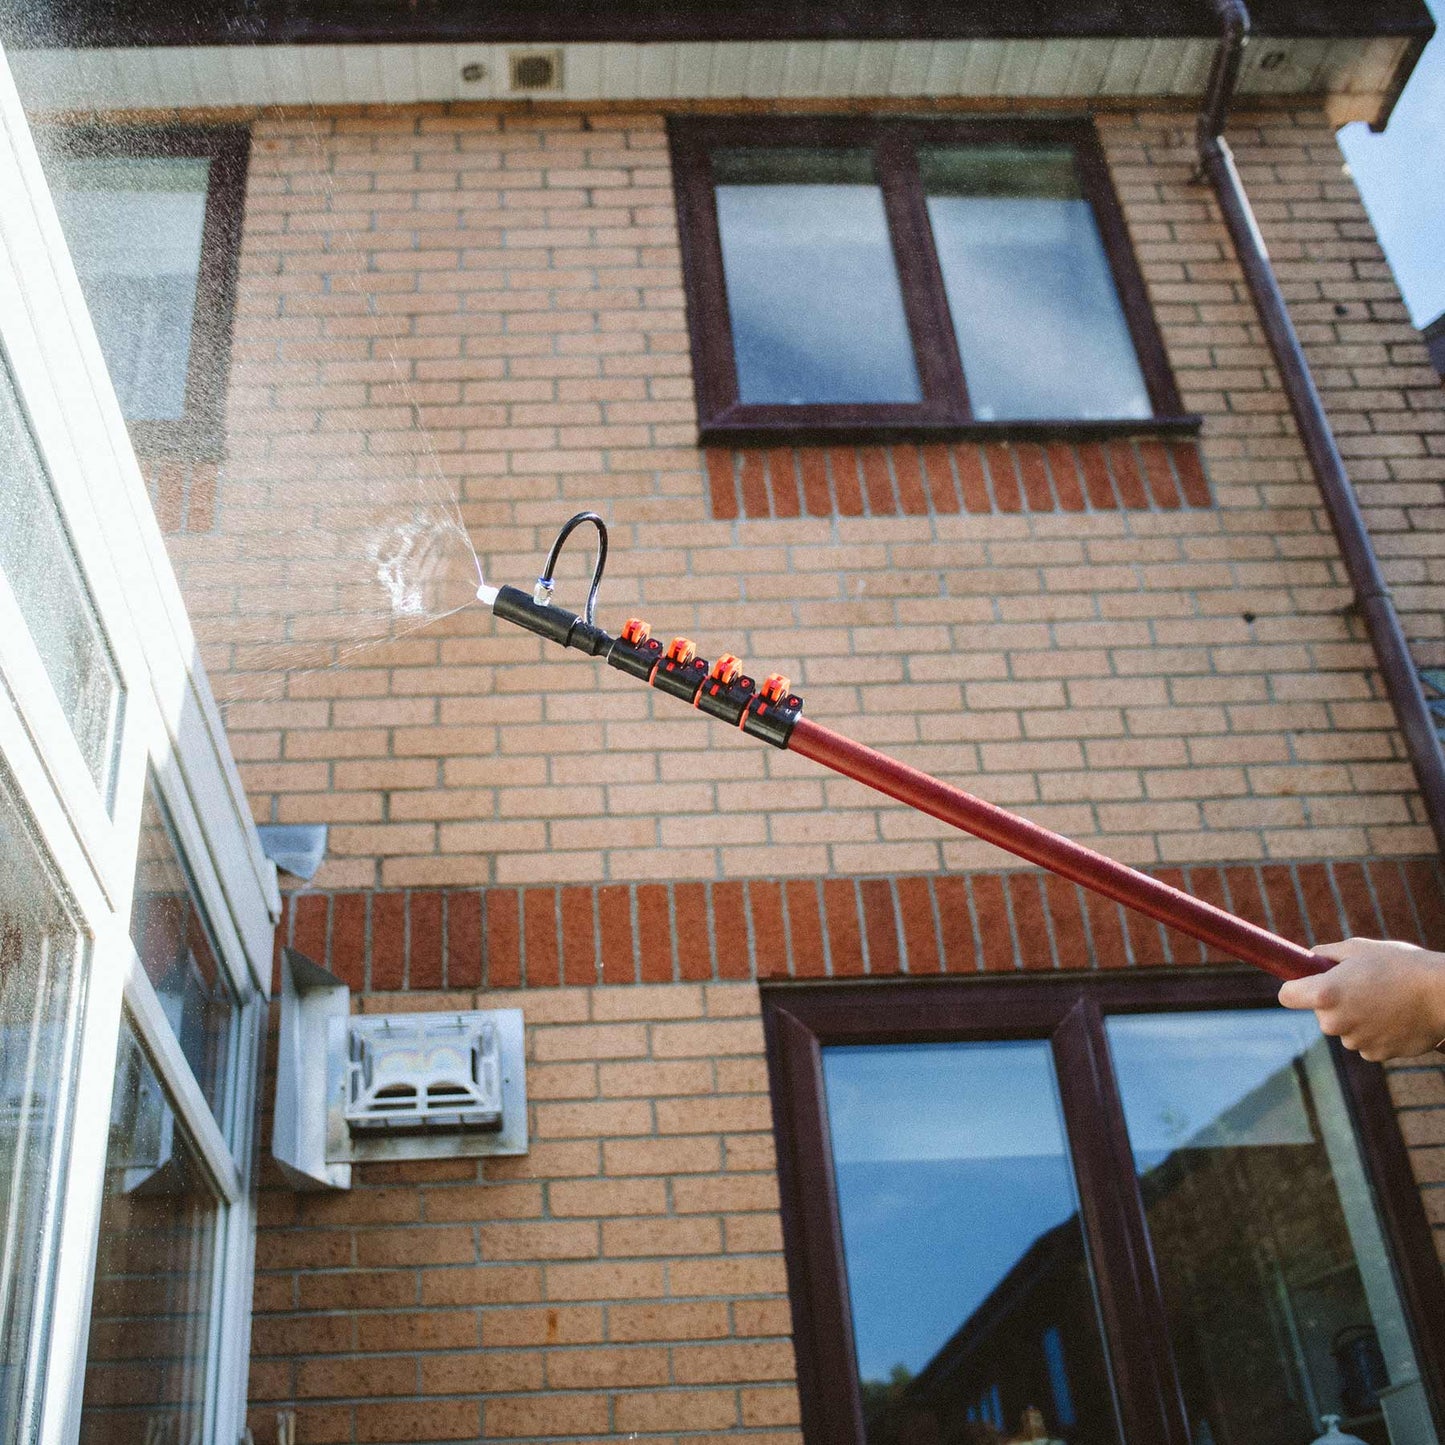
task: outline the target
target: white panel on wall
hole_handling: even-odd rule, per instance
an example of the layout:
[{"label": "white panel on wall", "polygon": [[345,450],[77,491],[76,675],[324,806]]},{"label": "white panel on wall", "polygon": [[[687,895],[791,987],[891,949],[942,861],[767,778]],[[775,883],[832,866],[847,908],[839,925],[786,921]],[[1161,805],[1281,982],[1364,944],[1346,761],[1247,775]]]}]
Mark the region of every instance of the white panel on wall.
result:
[{"label": "white panel on wall", "polygon": [[591,100],[599,98],[604,94],[603,83],[603,46],[570,46],[565,50],[563,60],[563,77],[566,95],[570,98],[581,100]]},{"label": "white panel on wall", "polygon": [[859,59],[852,94],[857,97],[886,95],[896,47],[893,42],[877,41],[865,41],[860,44]]},{"label": "white panel on wall", "polygon": [[639,60],[638,91],[642,97],[660,99],[671,98],[675,93],[678,46],[671,43],[642,46]]},{"label": "white panel on wall", "polygon": [[724,98],[738,97],[744,94],[748,59],[748,44],[741,42],[717,42],[712,48],[709,84],[706,94],[711,97]]},{"label": "white panel on wall", "polygon": [[1101,93],[1112,95],[1138,95],[1138,82],[1151,42],[1146,40],[1124,39],[1112,42],[1108,66],[1101,87]]},{"label": "white panel on wall", "polygon": [[[461,79],[461,68],[469,62],[461,57],[460,47],[445,45],[415,46],[414,63],[419,98],[427,100],[441,100],[454,98],[470,92],[471,87]],[[489,88],[491,83],[490,66],[482,83]]]},{"label": "white panel on wall", "polygon": [[1112,48],[1110,42],[1091,39],[1078,42],[1075,47],[1074,55],[1069,74],[1065,79],[1063,93],[1089,97],[1096,96],[1101,92],[1107,73]]},{"label": "white panel on wall", "polygon": [[[1199,39],[725,42],[572,44],[563,47],[564,98],[575,100],[928,97],[1057,97],[1199,95],[1206,82],[1215,44]],[[35,110],[220,107],[499,99],[508,97],[507,53],[519,45],[232,46],[17,51],[11,60],[25,104]],[[1381,94],[1401,61],[1407,42],[1398,39],[1278,42],[1261,36],[1250,46],[1241,80],[1243,94]],[[462,81],[461,69],[475,62],[485,70],[477,82]]]},{"label": "white panel on wall", "polygon": [[308,83],[301,53],[299,47],[268,47],[264,49],[265,83],[268,87],[271,104],[300,104],[306,101]]},{"label": "white panel on wall", "polygon": [[781,96],[801,98],[821,94],[821,80],[824,51],[823,43],[816,41],[793,41],[786,45],[786,56],[780,90]]},{"label": "white panel on wall", "polygon": [[1178,44],[1171,40],[1153,39],[1147,42],[1134,88],[1138,93],[1163,94],[1171,93],[1173,73],[1177,59]]},{"label": "white panel on wall", "polygon": [[[632,100],[638,98],[639,46],[629,43],[609,43],[603,46],[602,77],[602,93],[605,98],[618,100]],[[564,57],[564,83],[565,79],[565,61]]]},{"label": "white panel on wall", "polygon": [[989,96],[997,94],[998,79],[1004,63],[1006,51],[1005,42],[981,39],[970,44],[962,85],[958,94],[973,96]]},{"label": "white panel on wall", "polygon": [[1361,94],[1371,94],[1381,92],[1388,86],[1390,78],[1403,56],[1406,43],[1401,40],[1375,39],[1364,46],[1358,58],[1350,86],[1352,93]]},{"label": "white panel on wall", "polygon": [[765,98],[776,97],[782,93],[785,71],[786,51],[782,44],[749,44],[743,95],[752,98]]},{"label": "white panel on wall", "polygon": [[303,68],[306,77],[307,101],[317,104],[337,104],[346,102],[344,73],[338,46],[322,45],[301,47]]},{"label": "white panel on wall", "polygon": [[673,96],[678,98],[708,94],[710,85],[712,52],[711,45],[703,42],[688,42],[676,46]]},{"label": "white panel on wall", "polygon": [[935,41],[931,52],[928,73],[924,79],[925,93],[949,95],[956,94],[961,83],[969,42],[953,40]]},{"label": "white panel on wall", "polygon": [[240,98],[255,94],[269,83],[269,70],[264,48],[255,46],[236,46],[226,48],[225,56],[234,93]]},{"label": "white panel on wall", "polygon": [[339,50],[343,94],[347,102],[355,104],[364,103],[366,97],[381,94],[381,75],[377,55],[377,46],[341,46]]},{"label": "white panel on wall", "polygon": [[400,45],[380,45],[375,47],[380,92],[387,104],[413,103],[423,98],[417,75],[417,54],[419,47]]},{"label": "white panel on wall", "polygon": [[1186,95],[1201,94],[1206,86],[1212,66],[1215,49],[1214,42],[1202,39],[1195,39],[1184,42],[1184,53],[1176,80],[1175,94]]},{"label": "white panel on wall", "polygon": [[203,104],[221,107],[239,106],[246,103],[228,59],[228,48],[220,46],[193,47],[190,51],[191,65],[196,85],[203,99]]},{"label": "white panel on wall", "polygon": [[830,40],[825,42],[820,83],[821,93],[827,95],[852,95],[859,62],[860,42],[844,40]]},{"label": "white panel on wall", "polygon": [[1032,77],[1031,94],[1042,96],[1061,94],[1073,66],[1079,42],[1064,40],[1051,40],[1042,45]]},{"label": "white panel on wall", "polygon": [[905,97],[927,94],[927,79],[930,68],[934,43],[930,41],[902,41],[897,44],[887,92],[890,96]]},{"label": "white panel on wall", "polygon": [[15,82],[27,109],[36,109],[44,96],[44,103],[55,109],[69,108],[78,102],[75,70],[65,53],[50,51],[34,51],[27,53],[17,51],[13,68]]}]

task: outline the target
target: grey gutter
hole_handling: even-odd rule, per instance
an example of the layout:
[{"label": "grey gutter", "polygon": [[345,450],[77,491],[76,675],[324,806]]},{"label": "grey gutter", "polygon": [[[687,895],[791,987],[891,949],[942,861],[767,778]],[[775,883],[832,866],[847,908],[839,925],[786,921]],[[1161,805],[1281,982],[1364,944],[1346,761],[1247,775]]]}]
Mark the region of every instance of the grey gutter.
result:
[{"label": "grey gutter", "polygon": [[1439,850],[1445,853],[1445,759],[1391,593],[1375,552],[1356,496],[1229,147],[1222,135],[1250,19],[1244,0],[1210,0],[1224,28],[1197,134],[1201,172],[1212,184],[1268,342],[1335,535],[1358,608],[1364,620]]}]

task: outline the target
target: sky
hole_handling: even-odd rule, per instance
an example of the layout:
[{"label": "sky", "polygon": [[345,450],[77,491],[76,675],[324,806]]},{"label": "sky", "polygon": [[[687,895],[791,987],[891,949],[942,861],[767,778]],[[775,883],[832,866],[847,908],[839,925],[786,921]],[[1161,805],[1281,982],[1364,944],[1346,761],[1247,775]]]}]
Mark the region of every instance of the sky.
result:
[{"label": "sky", "polygon": [[1343,128],[1339,138],[1349,165],[1398,280],[1415,324],[1421,328],[1445,311],[1445,0],[1427,0],[1439,28],[1404,89],[1384,134],[1373,134],[1363,122]]}]

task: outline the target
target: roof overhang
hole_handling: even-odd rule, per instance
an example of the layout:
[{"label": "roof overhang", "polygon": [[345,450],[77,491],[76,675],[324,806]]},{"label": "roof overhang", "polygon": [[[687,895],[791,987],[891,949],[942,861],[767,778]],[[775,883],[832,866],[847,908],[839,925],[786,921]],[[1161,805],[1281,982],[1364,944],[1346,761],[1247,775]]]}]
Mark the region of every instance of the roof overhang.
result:
[{"label": "roof overhang", "polygon": [[[7,45],[132,47],[160,45],[471,42],[853,40],[983,40],[1073,38],[1213,38],[1219,26],[1206,0],[1011,0],[1005,7],[988,0],[721,0],[581,0],[217,0],[4,0],[14,19],[3,26]],[[1282,39],[1427,38],[1434,28],[1424,0],[1254,0],[1250,7],[1257,32]]]},{"label": "roof overhang", "polygon": [[[572,102],[851,101],[870,99],[957,101],[1019,99],[1106,105],[1161,98],[1193,103],[1204,91],[1217,33],[1212,7],[1199,0],[1015,0],[1006,7],[955,0],[793,0],[623,0],[590,5],[558,0],[222,0],[214,6],[151,0],[0,0],[0,29],[26,103],[38,109],[93,110],[523,100]],[[1239,84],[1242,97],[1323,96],[1336,123],[1359,118],[1380,125],[1435,27],[1421,0],[1254,0],[1252,34]],[[509,53],[537,46],[559,52],[558,86],[542,91],[514,88]]]}]

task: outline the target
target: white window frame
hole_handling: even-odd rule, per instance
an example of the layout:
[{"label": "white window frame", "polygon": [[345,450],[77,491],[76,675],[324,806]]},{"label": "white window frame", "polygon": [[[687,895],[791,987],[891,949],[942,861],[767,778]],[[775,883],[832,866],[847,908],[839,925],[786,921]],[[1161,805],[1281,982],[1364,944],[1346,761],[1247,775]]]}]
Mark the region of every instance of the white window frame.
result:
[{"label": "white window frame", "polygon": [[[37,1445],[71,1445],[78,1438],[90,1306],[105,1167],[109,1116],[122,1015],[129,1020],[218,1198],[203,1440],[209,1445],[231,1445],[243,1430],[254,1244],[253,1139],[260,1023],[269,992],[274,926],[281,909],[274,868],[263,856],[190,627],[6,61],[0,49],[0,342],[125,693],[110,799],[94,782],[8,585],[0,578],[0,755],[68,897],[84,941],[79,964],[85,971],[74,1096],[67,1106],[75,1126],[46,1255],[53,1272],[50,1330],[38,1416]],[[222,1119],[213,1117],[128,936],[137,846],[148,769],[152,772],[238,1006]]]}]

